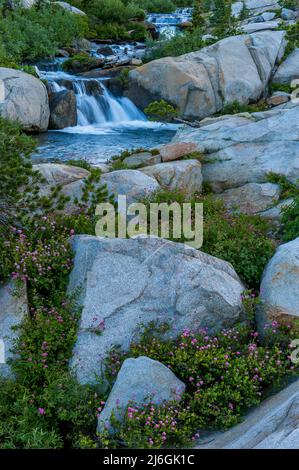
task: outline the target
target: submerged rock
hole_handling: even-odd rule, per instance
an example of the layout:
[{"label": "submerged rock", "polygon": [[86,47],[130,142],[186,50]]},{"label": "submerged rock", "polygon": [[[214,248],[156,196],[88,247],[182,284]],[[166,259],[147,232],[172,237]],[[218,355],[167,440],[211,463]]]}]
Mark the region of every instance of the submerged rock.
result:
[{"label": "submerged rock", "polygon": [[71,90],[64,90],[57,93],[50,94],[50,116],[49,129],[63,129],[67,127],[77,126],[77,105],[75,93]]}]

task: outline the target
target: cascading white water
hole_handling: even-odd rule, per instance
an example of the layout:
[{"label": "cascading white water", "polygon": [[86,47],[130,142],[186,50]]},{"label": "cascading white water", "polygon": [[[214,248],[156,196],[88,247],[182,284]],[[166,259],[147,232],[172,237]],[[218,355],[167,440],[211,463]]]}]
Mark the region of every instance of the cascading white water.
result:
[{"label": "cascading white water", "polygon": [[98,81],[102,91],[102,94],[90,95],[86,88],[86,80],[79,80],[73,81],[73,86],[77,100],[78,124],[80,126],[94,125],[111,123],[115,124],[132,121],[146,121],[146,117],[131,101],[126,98],[115,98],[104,85],[103,82]]},{"label": "cascading white water", "polygon": [[[86,127],[84,126],[115,125],[135,121],[139,121],[143,122],[147,121],[145,116],[128,98],[122,97],[117,98],[109,91],[102,80],[94,79],[86,79],[80,78],[61,72],[48,72],[46,75],[54,92],[65,90],[71,87],[75,93],[77,102],[78,126]],[[98,89],[91,93],[88,86],[89,82],[97,82]],[[67,81],[68,86],[64,86]]]}]

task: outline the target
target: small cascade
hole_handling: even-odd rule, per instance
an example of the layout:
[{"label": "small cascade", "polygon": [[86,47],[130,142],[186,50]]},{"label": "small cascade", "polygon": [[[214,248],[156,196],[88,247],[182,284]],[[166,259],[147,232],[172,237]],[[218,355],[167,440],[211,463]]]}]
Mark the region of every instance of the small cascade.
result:
[{"label": "small cascade", "polygon": [[115,126],[134,121],[147,121],[145,116],[128,98],[122,97],[115,97],[106,87],[103,80],[95,79],[88,79],[71,75],[61,72],[48,72],[45,74],[53,92],[58,92],[63,90],[72,89],[76,95],[77,103],[78,127],[94,126],[96,127],[108,125]]}]

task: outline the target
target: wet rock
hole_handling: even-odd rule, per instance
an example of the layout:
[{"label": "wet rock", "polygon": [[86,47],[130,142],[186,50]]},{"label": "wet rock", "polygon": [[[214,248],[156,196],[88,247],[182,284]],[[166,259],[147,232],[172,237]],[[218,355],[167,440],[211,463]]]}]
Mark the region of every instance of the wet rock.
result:
[{"label": "wet rock", "polygon": [[57,93],[53,93],[50,98],[50,114],[49,129],[63,129],[67,127],[77,126],[77,105],[75,93],[71,90],[64,90]]}]

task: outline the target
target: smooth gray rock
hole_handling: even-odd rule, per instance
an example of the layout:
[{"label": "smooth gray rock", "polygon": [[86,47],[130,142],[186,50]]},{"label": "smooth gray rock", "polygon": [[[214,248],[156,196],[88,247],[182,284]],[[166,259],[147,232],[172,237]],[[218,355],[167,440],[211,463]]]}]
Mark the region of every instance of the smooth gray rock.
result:
[{"label": "smooth gray rock", "polygon": [[47,90],[44,84],[38,79],[31,75],[18,70],[0,67],[0,82],[4,83],[4,101],[0,101],[0,115],[13,121],[18,121],[24,130],[34,132],[42,132],[47,130],[48,126],[50,113]]},{"label": "smooth gray rock", "polygon": [[154,178],[143,173],[137,170],[118,170],[102,175],[101,179],[101,183],[106,184],[110,195],[114,195],[116,200],[118,195],[126,195],[128,203],[136,202],[141,199],[148,196],[160,188],[160,186]]},{"label": "smooth gray rock", "polygon": [[[12,328],[20,325],[28,313],[27,293],[25,284],[22,286],[17,286],[15,282],[13,280],[7,284],[0,287],[0,340],[2,340],[0,346],[1,350],[4,342],[5,361],[15,358],[11,350],[14,346],[14,342],[18,337],[18,332],[13,329]],[[0,363],[0,376],[7,378],[12,376],[11,367],[6,363]]]},{"label": "smooth gray rock", "polygon": [[202,166],[199,161],[190,159],[191,160],[172,161],[174,162],[162,163],[140,169],[141,171],[147,175],[155,178],[161,187],[170,190],[177,190],[183,192],[188,195],[201,192],[202,186]]},{"label": "smooth gray rock", "polygon": [[267,22],[272,20],[276,17],[276,13],[274,12],[263,12],[265,13],[261,13],[263,14],[261,15],[264,21]]},{"label": "smooth gray rock", "polygon": [[263,274],[260,291],[260,298],[262,302],[262,306],[257,315],[257,319],[260,330],[265,323],[275,320],[280,321],[299,317],[299,298],[298,294],[299,288],[299,238],[278,247],[275,254],[269,262],[266,267]]},{"label": "smooth gray rock", "polygon": [[[293,10],[285,8],[283,8],[281,12],[281,15],[282,19],[287,20],[295,20],[297,17],[297,12]],[[299,4],[298,7],[299,9]]]},{"label": "smooth gray rock", "polygon": [[53,2],[53,3],[58,5],[64,9],[72,13],[82,16],[86,16],[86,13],[79,9],[73,6],[66,2],[60,1],[55,1],[57,2]]},{"label": "smooth gray rock", "polygon": [[90,174],[89,171],[83,168],[75,166],[63,164],[49,163],[42,163],[33,165],[33,169],[41,174],[46,181],[46,184],[50,186],[60,185],[64,186],[69,184],[75,181],[87,178]]},{"label": "smooth gray rock", "polygon": [[67,127],[72,127],[77,125],[77,105],[76,98],[75,94],[73,90],[63,90],[59,92],[50,95],[50,116],[49,129],[63,129]]},{"label": "smooth gray rock", "polygon": [[290,100],[291,96],[290,94],[282,91],[276,91],[278,92],[274,92],[267,100],[267,104],[271,106],[279,106],[282,104],[286,103]]},{"label": "smooth gray rock", "polygon": [[265,22],[250,23],[242,26],[240,29],[246,33],[250,34],[253,33],[260,31],[269,30],[275,30],[280,26],[280,22],[278,21],[263,21]]},{"label": "smooth gray rock", "polygon": [[282,84],[291,85],[292,80],[299,79],[299,48],[296,48],[286,59],[279,67],[273,78],[273,82]]},{"label": "smooth gray rock", "polygon": [[258,13],[262,12],[268,9],[275,10],[280,10],[281,8],[278,1],[276,0],[244,0],[247,9],[252,10],[252,12],[257,14]]},{"label": "smooth gray rock", "polygon": [[98,420],[98,432],[111,428],[110,422],[112,411],[116,419],[120,422],[123,420],[127,406],[132,402],[136,405],[143,405],[150,402],[156,404],[166,403],[170,401],[178,401],[185,390],[185,384],[178,379],[169,368],[157,361],[151,359],[147,357],[142,356],[135,359],[131,358],[125,360],[119,372],[115,383],[113,387],[103,410]]},{"label": "smooth gray rock", "polygon": [[[256,409],[247,415],[244,422],[234,427],[230,430],[224,433],[217,433],[206,437],[197,447],[200,449],[271,449],[275,450],[282,449],[299,449],[299,380],[292,384],[276,395],[268,399],[264,402]],[[206,439],[207,443],[203,443]]]},{"label": "smooth gray rock", "polygon": [[153,61],[131,71],[129,75],[129,85],[127,94],[139,107],[144,108],[151,102],[158,99],[163,99],[179,109],[181,115],[188,119],[202,119],[221,110],[225,104],[235,101],[246,105],[249,101],[256,101],[264,95],[269,80],[276,62],[281,59],[285,46],[284,31],[265,31],[249,35],[242,35],[225,38],[212,45],[195,52],[176,57],[168,57]]},{"label": "smooth gray rock", "polygon": [[226,206],[230,208],[237,208],[242,212],[249,214],[255,214],[266,210],[275,205],[279,199],[281,189],[279,185],[270,183],[265,183],[261,184],[255,183],[249,183],[237,188],[233,188],[225,191],[220,195]]},{"label": "smooth gray rock", "polygon": [[227,116],[221,119],[210,119],[206,124],[196,130],[186,127],[178,131],[174,138],[174,142],[195,142],[199,152],[206,154],[206,158],[212,162],[203,164],[203,180],[210,183],[214,192],[220,193],[227,189],[239,187],[249,183],[267,183],[267,173],[272,172],[284,175],[295,184],[299,177],[299,105],[289,109],[275,109],[267,112],[257,113],[246,116]]},{"label": "smooth gray rock", "polygon": [[61,186],[61,194],[70,198],[70,199],[66,204],[63,211],[69,213],[77,213],[79,209],[78,202],[80,203],[82,198],[86,179],[91,173],[87,170],[79,167],[62,164],[45,163],[33,165],[33,169],[40,172],[45,181],[40,187],[39,195],[47,197],[51,196],[51,189],[57,185]]},{"label": "smooth gray rock", "polygon": [[[83,235],[74,238],[73,247],[75,255],[74,268],[70,276],[69,294],[80,288],[79,305],[83,306],[77,341],[74,348],[71,365],[80,383],[95,383],[98,377],[102,375],[104,366],[103,362],[112,348],[118,345],[124,350],[128,350],[131,342],[138,339],[143,325],[153,322],[167,322],[170,326],[170,335],[176,336],[186,328],[194,330],[205,327],[214,332],[233,325],[243,319],[243,310],[241,297],[244,287],[230,264],[187,246],[158,238],[139,237],[132,239],[110,239]],[[96,326],[103,322],[105,326],[101,335],[97,334]]]},{"label": "smooth gray rock", "polygon": [[158,153],[158,155],[153,155],[149,152],[142,152],[131,155],[123,160],[124,165],[125,164],[132,169],[141,167],[146,166],[154,165],[160,163],[161,161],[161,157]]}]

